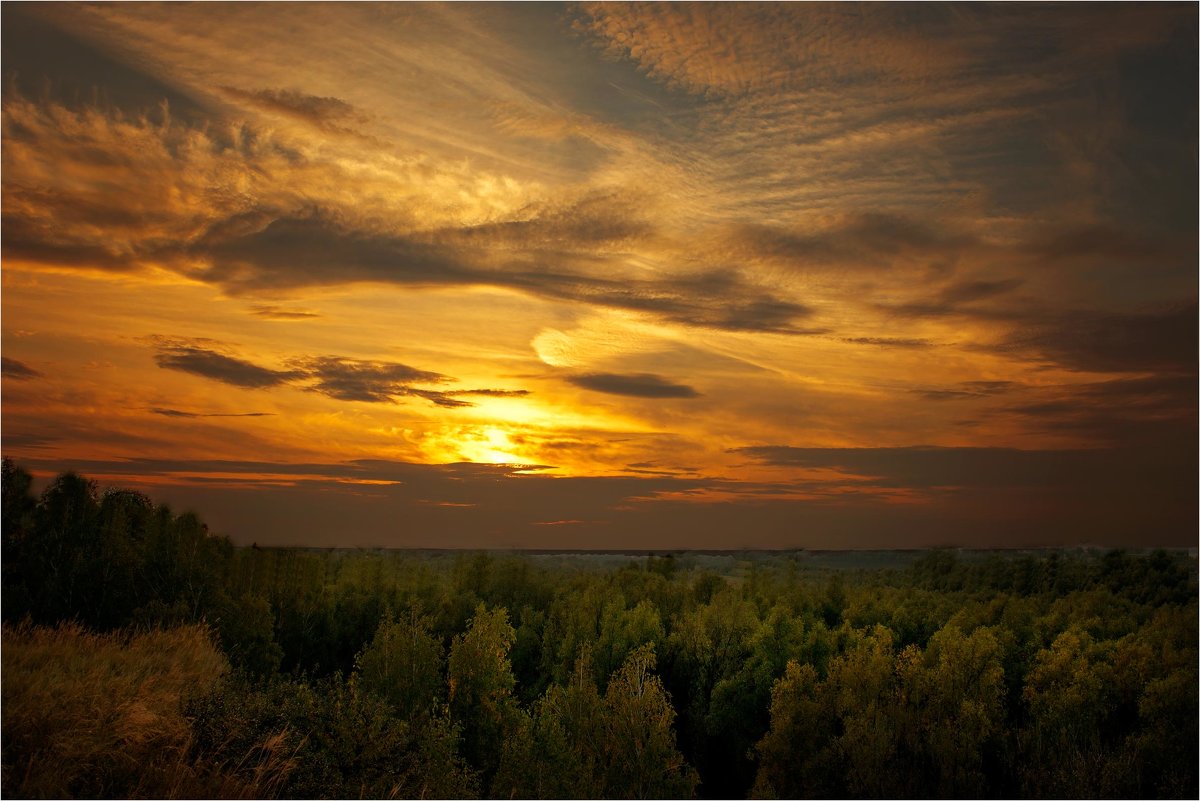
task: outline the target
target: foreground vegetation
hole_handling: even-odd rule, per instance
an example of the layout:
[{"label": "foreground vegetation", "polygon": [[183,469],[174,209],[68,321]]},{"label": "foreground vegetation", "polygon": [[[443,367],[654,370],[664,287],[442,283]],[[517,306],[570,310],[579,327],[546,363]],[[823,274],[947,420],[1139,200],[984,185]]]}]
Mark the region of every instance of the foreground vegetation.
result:
[{"label": "foreground vegetation", "polygon": [[184,716],[181,700],[187,693],[210,693],[229,666],[203,626],[187,625],[137,634],[130,632],[95,634],[69,623],[52,628],[5,625],[3,633],[4,794],[28,797],[252,797],[273,794],[293,767],[282,738],[262,741],[249,757],[252,761],[233,770],[211,760],[195,758],[191,722]]},{"label": "foreground vegetation", "polygon": [[6,460],[3,481],[3,793],[10,797],[470,797],[1195,796],[1197,792],[1197,594],[1194,558],[1183,554],[1106,552],[979,554],[934,551],[888,568],[838,569],[802,554],[631,558],[237,549],[189,514],[177,515],[134,492],[98,490],[78,475],[61,475],[35,500],[28,475]]}]

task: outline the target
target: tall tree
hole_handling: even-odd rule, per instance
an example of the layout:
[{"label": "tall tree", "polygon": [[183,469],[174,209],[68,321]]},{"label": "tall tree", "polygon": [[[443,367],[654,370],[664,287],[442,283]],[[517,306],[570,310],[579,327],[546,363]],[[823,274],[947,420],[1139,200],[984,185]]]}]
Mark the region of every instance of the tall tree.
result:
[{"label": "tall tree", "polygon": [[463,732],[463,752],[468,761],[479,770],[486,787],[498,768],[504,742],[508,734],[520,726],[520,711],[513,695],[515,682],[509,657],[509,650],[516,636],[504,608],[488,609],[480,603],[464,634],[455,637],[449,654],[447,679],[449,708],[453,721],[461,725]]},{"label": "tall tree", "polygon": [[442,683],[443,645],[430,634],[428,620],[418,615],[414,607],[398,620],[385,620],[378,629],[369,646],[362,651],[356,661],[357,671],[362,688],[382,696],[402,719],[411,719],[436,707]]}]

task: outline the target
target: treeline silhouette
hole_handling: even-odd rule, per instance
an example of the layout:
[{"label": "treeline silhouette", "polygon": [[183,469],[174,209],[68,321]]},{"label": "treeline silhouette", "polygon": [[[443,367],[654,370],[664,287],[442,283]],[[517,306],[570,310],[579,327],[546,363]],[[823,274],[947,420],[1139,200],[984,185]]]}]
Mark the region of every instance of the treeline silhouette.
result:
[{"label": "treeline silhouette", "polygon": [[[107,490],[75,474],[60,475],[35,499],[30,476],[6,458],[3,464],[3,615],[5,622],[4,791],[15,797],[39,792],[28,780],[49,754],[21,725],[7,653],[63,622],[139,643],[138,634],[203,624],[232,669],[218,680],[178,694],[191,773],[223,770],[222,787],[288,797],[1168,797],[1197,795],[1197,595],[1195,558],[1185,554],[1088,551],[977,555],[932,550],[903,569],[812,570],[798,554],[744,555],[734,571],[719,575],[688,555],[610,560],[468,553],[458,555],[236,548],[191,514],[178,515],[135,491]],[[127,773],[56,788],[77,795],[134,795]],[[254,784],[267,753],[287,756],[271,766],[271,782]]]}]

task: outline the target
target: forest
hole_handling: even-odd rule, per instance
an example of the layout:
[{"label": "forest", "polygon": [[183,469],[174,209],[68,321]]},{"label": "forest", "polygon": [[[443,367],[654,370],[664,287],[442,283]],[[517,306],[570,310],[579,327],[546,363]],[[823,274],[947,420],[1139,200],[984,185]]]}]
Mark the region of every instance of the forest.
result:
[{"label": "forest", "polygon": [[929,797],[1195,797],[1197,793],[1197,573],[1194,554],[1159,550],[933,551],[827,558],[804,552],[639,555],[319,550],[236,547],[191,513],[179,514],[136,491],[108,489],[74,473],[59,475],[37,496],[29,472],[3,461],[2,791],[5,797],[562,798]]}]

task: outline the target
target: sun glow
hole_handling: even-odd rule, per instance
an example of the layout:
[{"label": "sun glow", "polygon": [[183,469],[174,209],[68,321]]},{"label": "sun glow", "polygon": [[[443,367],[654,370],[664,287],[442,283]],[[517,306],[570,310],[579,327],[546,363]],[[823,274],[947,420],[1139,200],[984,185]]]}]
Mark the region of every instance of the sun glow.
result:
[{"label": "sun glow", "polygon": [[518,454],[519,446],[513,443],[508,432],[496,427],[486,427],[480,428],[468,427],[455,432],[453,441],[438,444],[449,454],[454,454],[453,461],[462,460],[479,463],[498,464],[519,464],[528,461]]}]

